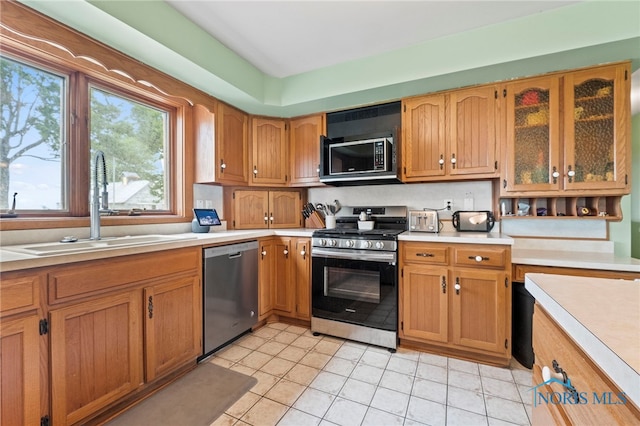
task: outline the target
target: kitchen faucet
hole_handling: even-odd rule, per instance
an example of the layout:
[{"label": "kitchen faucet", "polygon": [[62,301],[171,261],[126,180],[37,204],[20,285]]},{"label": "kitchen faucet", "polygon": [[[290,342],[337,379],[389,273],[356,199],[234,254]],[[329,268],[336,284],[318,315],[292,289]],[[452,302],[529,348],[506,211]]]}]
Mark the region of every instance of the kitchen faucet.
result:
[{"label": "kitchen faucet", "polygon": [[[108,211],[107,175],[105,157],[103,151],[98,150],[95,155],[94,168],[94,176],[92,200],[90,215],[90,240],[97,240],[101,239],[100,232],[100,215],[101,211]],[[100,163],[102,164],[102,180],[103,190],[101,196],[99,196],[98,171]]]}]

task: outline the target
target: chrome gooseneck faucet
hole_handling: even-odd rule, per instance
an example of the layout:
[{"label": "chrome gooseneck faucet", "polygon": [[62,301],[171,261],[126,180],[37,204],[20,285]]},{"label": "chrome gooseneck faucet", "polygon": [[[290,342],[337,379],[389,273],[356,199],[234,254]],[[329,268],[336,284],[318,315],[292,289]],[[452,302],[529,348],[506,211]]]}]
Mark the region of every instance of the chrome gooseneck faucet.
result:
[{"label": "chrome gooseneck faucet", "polygon": [[[100,232],[100,211],[108,209],[107,174],[105,158],[103,151],[98,150],[95,155],[94,168],[94,178],[92,200],[90,215],[90,240],[97,240],[101,239]],[[102,167],[102,193],[99,195],[98,171],[101,163]]]}]

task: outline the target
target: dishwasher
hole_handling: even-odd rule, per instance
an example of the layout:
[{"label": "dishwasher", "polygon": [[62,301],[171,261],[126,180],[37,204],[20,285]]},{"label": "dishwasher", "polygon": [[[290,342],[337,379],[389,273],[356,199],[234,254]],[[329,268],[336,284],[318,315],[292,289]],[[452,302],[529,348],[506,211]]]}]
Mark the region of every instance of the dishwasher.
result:
[{"label": "dishwasher", "polygon": [[203,354],[198,360],[206,358],[212,353],[251,329],[257,323],[258,313],[258,241],[247,242],[203,249]]}]

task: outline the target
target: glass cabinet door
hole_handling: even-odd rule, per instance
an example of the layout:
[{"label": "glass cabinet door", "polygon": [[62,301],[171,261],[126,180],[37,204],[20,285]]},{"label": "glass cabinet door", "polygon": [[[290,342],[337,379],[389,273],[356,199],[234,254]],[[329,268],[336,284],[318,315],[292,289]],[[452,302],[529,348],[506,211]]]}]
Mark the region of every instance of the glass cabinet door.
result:
[{"label": "glass cabinet door", "polygon": [[506,171],[503,178],[501,191],[505,192],[528,191],[544,191],[561,189],[561,173],[559,135],[559,77],[546,77],[513,83],[506,86],[507,146]]},{"label": "glass cabinet door", "polygon": [[626,98],[624,66],[612,66],[567,74],[564,83],[565,115],[564,141],[565,145],[565,189],[596,189],[625,188],[627,179],[625,167],[626,155],[624,138],[628,137],[627,118],[622,116],[626,110],[624,100]]}]

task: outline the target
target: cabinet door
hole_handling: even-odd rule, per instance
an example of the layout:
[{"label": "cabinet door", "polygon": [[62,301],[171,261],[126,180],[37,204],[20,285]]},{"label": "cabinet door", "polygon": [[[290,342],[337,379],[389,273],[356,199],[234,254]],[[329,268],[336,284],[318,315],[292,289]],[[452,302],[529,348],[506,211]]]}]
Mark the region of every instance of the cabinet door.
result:
[{"label": "cabinet door", "polygon": [[265,318],[272,312],[274,305],[274,295],[272,283],[272,277],[274,277],[276,249],[275,239],[263,239],[258,242],[260,248],[258,269],[259,279],[259,321]]},{"label": "cabinet door", "polygon": [[40,351],[39,320],[37,314],[17,319],[0,321],[0,424],[9,425],[36,425],[40,423],[40,393],[41,389],[40,374],[40,364],[41,360]]},{"label": "cabinet door", "polygon": [[290,238],[279,238],[275,240],[274,261],[274,266],[271,285],[273,290],[273,308],[289,316],[293,315],[295,300],[295,290],[294,283],[292,279],[293,265],[293,253],[291,253],[292,247]]},{"label": "cabinet door", "polygon": [[562,185],[562,174],[561,153],[559,137],[560,121],[559,109],[560,103],[559,77],[552,76],[511,83],[506,86],[506,154],[501,193],[525,191],[540,191],[559,190]]},{"label": "cabinet door", "polygon": [[290,185],[295,186],[303,186],[320,185],[319,178],[320,148],[320,137],[324,131],[324,115],[315,115],[290,120],[290,144],[289,142],[291,173]]},{"label": "cabinet door", "polygon": [[629,91],[628,65],[619,65],[565,74],[564,83],[565,119],[564,123],[565,161],[565,189],[621,189],[630,188],[630,181],[627,168],[629,154],[630,138],[629,117],[628,113]]},{"label": "cabinet door", "polygon": [[301,192],[297,191],[269,191],[269,227],[276,228],[295,228],[302,227],[302,213],[301,215],[302,205]]},{"label": "cabinet door", "polygon": [[401,151],[403,161],[402,176],[404,181],[421,181],[423,177],[444,176],[446,171],[445,166],[446,145],[445,134],[445,95],[434,95],[403,100],[402,127],[403,146]]},{"label": "cabinet door", "polygon": [[251,185],[262,185],[266,186],[279,185],[286,185],[288,177],[288,157],[285,121],[281,119],[272,119],[252,118],[252,160]]},{"label": "cabinet door", "polygon": [[401,310],[400,316],[402,323],[400,333],[401,337],[412,338],[428,341],[448,342],[448,308],[447,295],[452,289],[448,280],[448,269],[444,267],[436,267],[416,265],[405,265],[403,269],[402,285],[400,290]]},{"label": "cabinet door", "polygon": [[246,160],[248,156],[248,138],[247,134],[248,124],[248,117],[245,113],[241,111],[221,103],[218,103],[217,108],[215,133],[216,137],[215,142],[215,171],[218,182],[229,184],[247,184],[248,181]]},{"label": "cabinet door", "polygon": [[73,424],[127,395],[143,383],[142,370],[142,293],[139,289],[128,292],[104,297],[55,310],[50,312],[51,377],[52,416],[54,425]]},{"label": "cabinet door", "polygon": [[311,243],[310,239],[306,238],[297,238],[295,241],[295,252],[293,253],[295,261],[295,270],[294,277],[296,301],[296,317],[302,319],[309,320],[311,317],[311,278],[310,274],[311,262],[311,255],[310,251]]},{"label": "cabinet door", "polygon": [[507,309],[507,299],[506,274],[501,271],[487,271],[476,269],[453,269],[451,292],[452,326],[453,343],[462,346],[499,353],[506,353],[508,348],[507,335],[507,318],[511,316]]},{"label": "cabinet door", "polygon": [[233,192],[234,216],[234,229],[244,229],[269,228],[269,195],[268,191],[237,190]]},{"label": "cabinet door", "polygon": [[449,109],[447,113],[448,152],[446,160],[448,168],[448,174],[452,176],[459,175],[475,175],[491,177],[497,175],[496,134],[496,87],[491,85],[477,87],[469,89],[452,91],[449,95]]},{"label": "cabinet door", "polygon": [[149,382],[171,371],[180,366],[196,359],[202,352],[202,312],[200,279],[196,276],[189,276],[169,280],[144,288],[145,326],[145,380]]}]

